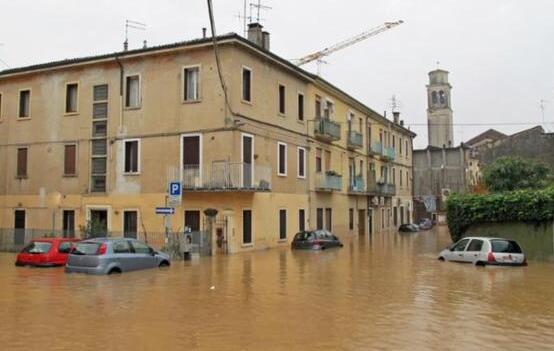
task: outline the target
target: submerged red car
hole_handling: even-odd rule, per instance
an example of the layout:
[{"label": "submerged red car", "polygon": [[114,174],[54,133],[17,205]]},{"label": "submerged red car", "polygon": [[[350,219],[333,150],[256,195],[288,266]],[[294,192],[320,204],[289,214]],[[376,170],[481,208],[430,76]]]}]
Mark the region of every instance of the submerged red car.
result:
[{"label": "submerged red car", "polygon": [[39,239],[34,239],[26,246],[22,250],[17,257],[15,265],[18,266],[38,266],[42,267],[61,266],[66,264],[69,253],[73,247],[74,243],[80,241],[79,239],[65,238],[41,238]]}]

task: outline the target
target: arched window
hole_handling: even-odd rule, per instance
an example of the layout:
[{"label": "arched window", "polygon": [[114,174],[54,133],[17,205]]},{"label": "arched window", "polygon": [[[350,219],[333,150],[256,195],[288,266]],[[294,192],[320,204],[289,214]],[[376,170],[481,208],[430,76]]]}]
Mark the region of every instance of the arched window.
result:
[{"label": "arched window", "polygon": [[444,91],[441,90],[439,93],[439,98],[441,106],[442,105],[446,105],[446,96],[444,92]]},{"label": "arched window", "polygon": [[432,94],[432,103],[435,104],[438,102],[437,96],[437,92],[435,91],[433,91]]}]

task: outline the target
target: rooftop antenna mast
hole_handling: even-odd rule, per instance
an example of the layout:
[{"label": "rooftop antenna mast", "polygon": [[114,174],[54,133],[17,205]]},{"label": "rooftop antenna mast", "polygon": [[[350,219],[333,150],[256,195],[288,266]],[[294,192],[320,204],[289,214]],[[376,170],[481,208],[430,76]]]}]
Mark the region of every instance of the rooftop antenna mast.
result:
[{"label": "rooftop antenna mast", "polygon": [[[0,58],[0,63],[6,66],[6,68],[10,68],[10,67],[5,61]],[[0,47],[4,46],[4,44],[2,43],[0,43]]]},{"label": "rooftop antenna mast", "polygon": [[124,51],[128,51],[128,36],[129,28],[145,31],[146,29],[146,24],[132,20],[126,19],[125,24],[125,36],[124,47]]},{"label": "rooftop antenna mast", "polygon": [[548,103],[549,101],[542,99],[538,102],[540,103],[540,107],[542,116],[542,123],[543,129],[544,127],[547,131],[551,131],[550,130],[547,126],[545,120],[545,103]]},{"label": "rooftop antenna mast", "polygon": [[402,104],[401,103],[397,98],[395,94],[393,94],[391,99],[390,101],[390,105],[392,112],[399,112],[400,109]]},{"label": "rooftop antenna mast", "polygon": [[260,11],[263,10],[271,10],[272,8],[263,4],[262,5],[262,0],[257,0],[257,2],[252,3],[251,1],[250,6],[250,21],[251,23],[253,18],[252,13],[252,9],[254,8],[256,12],[255,21],[257,23],[259,23],[264,19],[260,18]]}]

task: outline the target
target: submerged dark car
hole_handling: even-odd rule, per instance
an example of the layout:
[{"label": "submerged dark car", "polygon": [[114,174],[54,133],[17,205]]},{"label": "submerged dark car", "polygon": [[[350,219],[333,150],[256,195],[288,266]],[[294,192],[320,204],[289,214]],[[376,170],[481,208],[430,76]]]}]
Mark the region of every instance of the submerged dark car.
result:
[{"label": "submerged dark car", "polygon": [[418,226],[420,230],[428,230],[432,228],[433,226],[433,224],[431,220],[427,218],[423,218],[419,223]]},{"label": "submerged dark car", "polygon": [[419,227],[415,224],[409,223],[407,224],[403,224],[399,227],[399,231],[402,232],[417,232],[419,231]]},{"label": "submerged dark car", "polygon": [[338,247],[342,247],[343,245],[338,238],[330,232],[326,230],[316,230],[314,231],[305,231],[297,233],[294,238],[291,244],[291,249],[302,249],[323,250],[329,248]]}]

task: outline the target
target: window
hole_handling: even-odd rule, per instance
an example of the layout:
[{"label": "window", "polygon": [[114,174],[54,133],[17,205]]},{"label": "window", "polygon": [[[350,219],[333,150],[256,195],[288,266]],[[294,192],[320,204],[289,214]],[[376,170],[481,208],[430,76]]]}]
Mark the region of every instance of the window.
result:
[{"label": "window", "polygon": [[278,142],[278,175],[282,176],[286,176],[287,174],[287,147],[286,143]]},{"label": "window", "polygon": [[131,249],[128,242],[129,241],[123,240],[119,241],[115,241],[113,244],[113,252],[114,254],[118,254],[131,253]]},{"label": "window", "polygon": [[461,240],[452,246],[452,251],[464,251],[464,250],[466,246],[469,241],[469,239],[464,239],[462,240]]},{"label": "window", "polygon": [[316,118],[320,118],[321,116],[322,106],[321,97],[317,95],[315,97],[315,112]]},{"label": "window", "polygon": [[305,230],[305,210],[303,209],[299,209],[298,216],[298,228],[301,232]]},{"label": "window", "polygon": [[242,72],[242,100],[244,101],[251,102],[251,80],[252,72],[249,68],[243,67]]},{"label": "window", "polygon": [[73,238],[75,235],[75,211],[73,210],[64,210],[63,213],[63,221],[62,225],[63,233],[63,237],[68,237]]},{"label": "window", "polygon": [[408,140],[406,140],[405,145],[405,153],[408,158],[409,152],[409,144]]},{"label": "window", "polygon": [[466,251],[474,251],[476,252],[481,251],[483,244],[483,240],[473,239],[468,246],[468,247]]},{"label": "window", "polygon": [[392,168],[392,184],[396,184],[396,169],[394,168]]},{"label": "window", "polygon": [[396,149],[396,139],[394,134],[392,137],[392,148]]},{"label": "window", "polygon": [[2,110],[3,105],[2,104],[2,98],[3,96],[1,92],[0,94],[0,119],[1,119],[3,115]]},{"label": "window", "polygon": [[152,250],[150,247],[143,243],[139,241],[132,241],[132,244],[134,251],[135,254],[149,254],[153,251]]},{"label": "window", "polygon": [[66,103],[65,112],[68,113],[77,113],[78,111],[78,84],[76,83],[66,84]]},{"label": "window", "polygon": [[17,151],[17,177],[22,178],[28,177],[27,176],[27,165],[28,149],[26,148],[18,148]]},{"label": "window", "polygon": [[125,210],[124,213],[124,221],[123,225],[124,231],[124,237],[137,238],[138,220],[137,222],[138,216],[138,212],[134,210]]},{"label": "window", "polygon": [[354,210],[355,209],[351,208],[349,210],[349,230],[353,230],[354,228]]},{"label": "window", "polygon": [[325,170],[327,171],[331,171],[331,151],[327,150],[325,150]]},{"label": "window", "polygon": [[511,240],[491,240],[492,252],[497,253],[510,253],[521,254],[522,252],[521,248],[520,247],[515,241]]},{"label": "window", "polygon": [[279,87],[279,113],[284,115],[285,113],[285,86],[280,84]]},{"label": "window", "polygon": [[322,149],[318,148],[316,148],[316,163],[315,167],[316,169],[316,173],[321,173],[322,171]]},{"label": "window", "polygon": [[403,185],[403,173],[401,169],[399,172],[399,184],[401,188]]},{"label": "window", "polygon": [[403,138],[399,137],[399,155],[403,154],[402,153],[402,139]]},{"label": "window", "polygon": [[303,121],[304,119],[304,95],[301,93],[299,93],[298,96],[298,120]]},{"label": "window", "polygon": [[184,83],[183,90],[184,94],[183,99],[185,101],[197,101],[200,99],[199,94],[199,82],[200,66],[195,66],[193,67],[185,67],[183,71]]},{"label": "window", "polygon": [[243,210],[243,244],[251,244],[252,242],[252,211],[250,210]]},{"label": "window", "polygon": [[125,160],[124,161],[124,173],[140,173],[139,161],[140,157],[139,158],[140,148],[139,140],[125,140],[124,143]]},{"label": "window", "polygon": [[282,240],[286,240],[287,234],[287,214],[286,209],[280,209],[279,212],[279,239]]},{"label": "window", "polygon": [[70,145],[65,145],[64,148],[64,175],[76,175],[76,147],[75,143]]},{"label": "window", "polygon": [[61,242],[58,247],[58,252],[66,254],[70,252],[72,247],[72,243],[68,241],[64,242]]},{"label": "window", "polygon": [[92,136],[95,137],[103,137],[107,136],[107,125],[106,121],[96,121],[94,122],[93,123],[93,127]]},{"label": "window", "polygon": [[297,166],[297,170],[298,170],[297,174],[298,178],[305,178],[305,167],[306,169],[305,155],[306,151],[305,148],[299,147],[298,146],[298,150],[297,161],[298,161]]},{"label": "window", "polygon": [[332,209],[330,208],[326,208],[325,211],[325,215],[326,225],[325,229],[329,231],[332,231]]},{"label": "window", "polygon": [[19,110],[18,117],[21,118],[29,118],[30,116],[30,97],[31,93],[30,90],[23,90],[19,92]]},{"label": "window", "polygon": [[126,90],[125,103],[125,107],[130,108],[138,108],[140,105],[140,76],[138,75],[126,76]]},{"label": "window", "polygon": [[316,229],[320,230],[323,229],[323,208],[317,208],[316,213]]},{"label": "window", "polygon": [[324,111],[324,118],[329,119],[333,117],[334,111],[334,103],[328,100],[327,99],[326,104]]}]

